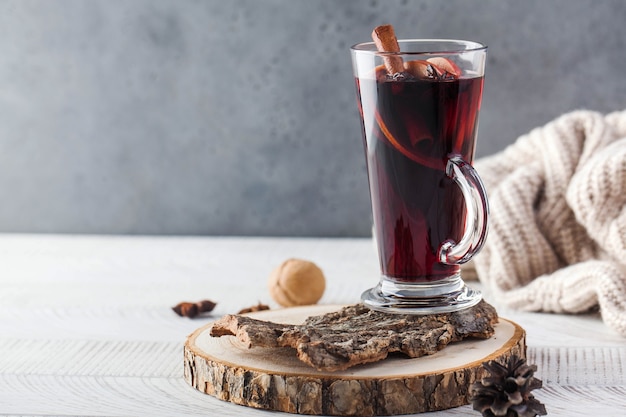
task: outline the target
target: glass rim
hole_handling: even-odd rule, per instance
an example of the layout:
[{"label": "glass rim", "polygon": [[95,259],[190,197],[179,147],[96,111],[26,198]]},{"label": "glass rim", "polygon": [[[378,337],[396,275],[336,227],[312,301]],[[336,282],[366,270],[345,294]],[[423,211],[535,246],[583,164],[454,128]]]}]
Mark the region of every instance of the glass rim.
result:
[{"label": "glass rim", "polygon": [[414,55],[416,56],[425,55],[449,55],[482,51],[487,51],[487,45],[476,41],[463,40],[459,39],[440,39],[435,38],[431,39],[399,39],[398,42],[401,46],[404,43],[421,44],[425,44],[429,43],[434,44],[457,43],[468,47],[467,49],[453,48],[444,48],[438,49],[434,48],[430,51],[414,51],[384,52],[376,50],[376,46],[373,41],[354,44],[349,48],[354,52],[370,54],[378,56]]}]

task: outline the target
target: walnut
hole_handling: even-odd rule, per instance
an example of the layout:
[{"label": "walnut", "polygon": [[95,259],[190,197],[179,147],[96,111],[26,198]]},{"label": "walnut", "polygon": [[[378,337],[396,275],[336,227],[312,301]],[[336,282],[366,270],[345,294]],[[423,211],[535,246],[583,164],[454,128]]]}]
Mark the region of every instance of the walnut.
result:
[{"label": "walnut", "polygon": [[288,259],[275,269],[271,273],[268,284],[270,293],[272,297],[276,302],[285,307],[301,305],[308,305],[317,303],[324,293],[325,287],[325,278],[323,273],[319,267],[312,262],[299,259]]}]

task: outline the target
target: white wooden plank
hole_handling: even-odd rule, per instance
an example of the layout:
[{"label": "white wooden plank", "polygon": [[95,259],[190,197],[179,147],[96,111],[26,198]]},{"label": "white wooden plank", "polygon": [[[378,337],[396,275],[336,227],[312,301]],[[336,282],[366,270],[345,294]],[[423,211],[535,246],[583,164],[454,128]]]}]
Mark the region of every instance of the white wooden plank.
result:
[{"label": "white wooden plank", "polygon": [[[32,376],[1,375],[0,380],[0,403],[2,407],[1,415],[11,414],[51,416],[55,415],[74,416],[127,416],[131,415],[170,416],[196,416],[217,415],[226,417],[235,416],[265,416],[274,414],[221,401],[193,390],[178,378],[100,377]],[[600,415],[610,417],[623,417],[626,407],[626,386],[562,386],[553,384],[536,391],[536,397],[545,403],[550,416],[570,417]],[[454,409],[427,414],[434,417],[477,415],[469,405]]]},{"label": "white wooden plank", "polygon": [[[0,235],[0,415],[83,415],[114,416],[141,415],[162,416],[181,415],[266,416],[272,414],[222,402],[197,392],[186,385],[182,378],[182,344],[189,333],[211,319],[189,320],[175,316],[169,308],[178,301],[211,298],[218,302],[215,318],[261,301],[272,303],[266,288],[266,279],[272,268],[290,256],[314,260],[325,272],[328,284],[322,303],[345,304],[357,301],[362,290],[375,284],[378,278],[376,254],[370,239],[188,238],[29,235]],[[535,393],[547,405],[551,416],[597,415],[626,416],[626,340],[606,328],[597,314],[573,316],[512,311],[500,306],[486,294],[488,300],[496,305],[500,314],[522,325],[527,331],[529,362],[538,365],[538,377],[544,381],[545,388]],[[437,417],[475,415],[468,406],[429,415]]]},{"label": "white wooden plank", "polygon": [[103,377],[108,376],[141,377],[163,377],[182,378],[183,356],[183,342],[112,341],[90,340],[36,340],[0,339],[0,352],[4,352],[0,359],[0,374],[10,375],[94,376]]}]

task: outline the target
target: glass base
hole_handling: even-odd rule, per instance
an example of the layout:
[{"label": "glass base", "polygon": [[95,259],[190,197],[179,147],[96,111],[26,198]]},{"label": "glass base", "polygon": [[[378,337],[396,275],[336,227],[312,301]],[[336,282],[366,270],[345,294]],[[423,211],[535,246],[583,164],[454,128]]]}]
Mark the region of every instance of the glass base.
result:
[{"label": "glass base", "polygon": [[478,291],[467,287],[459,274],[454,276],[433,282],[410,283],[393,281],[384,275],[377,286],[364,292],[361,297],[362,301],[368,308],[379,311],[393,313],[423,315],[458,311],[475,305],[482,300],[482,294]]}]

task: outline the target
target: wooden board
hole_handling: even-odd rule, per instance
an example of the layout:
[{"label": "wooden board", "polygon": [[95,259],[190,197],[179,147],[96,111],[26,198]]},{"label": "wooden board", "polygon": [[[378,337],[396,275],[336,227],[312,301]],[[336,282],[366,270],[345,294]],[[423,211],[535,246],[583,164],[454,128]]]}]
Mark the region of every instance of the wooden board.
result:
[{"label": "wooden board", "polygon": [[[486,340],[468,340],[450,345],[433,355],[412,359],[394,356],[379,362],[360,366],[337,372],[320,372],[299,361],[292,348],[246,348],[233,336],[214,338],[209,335],[211,324],[199,328],[188,337],[184,350],[184,376],[188,384],[202,392],[236,404],[258,408],[301,414],[322,415],[357,415],[364,416],[410,414],[452,408],[469,403],[469,385],[485,374],[481,364],[488,360],[505,360],[513,354],[526,358],[525,331],[515,323],[501,318],[495,329],[495,336]],[[307,317],[338,310],[341,306],[316,305],[258,312],[249,315],[258,319],[291,324],[301,324]]]}]

